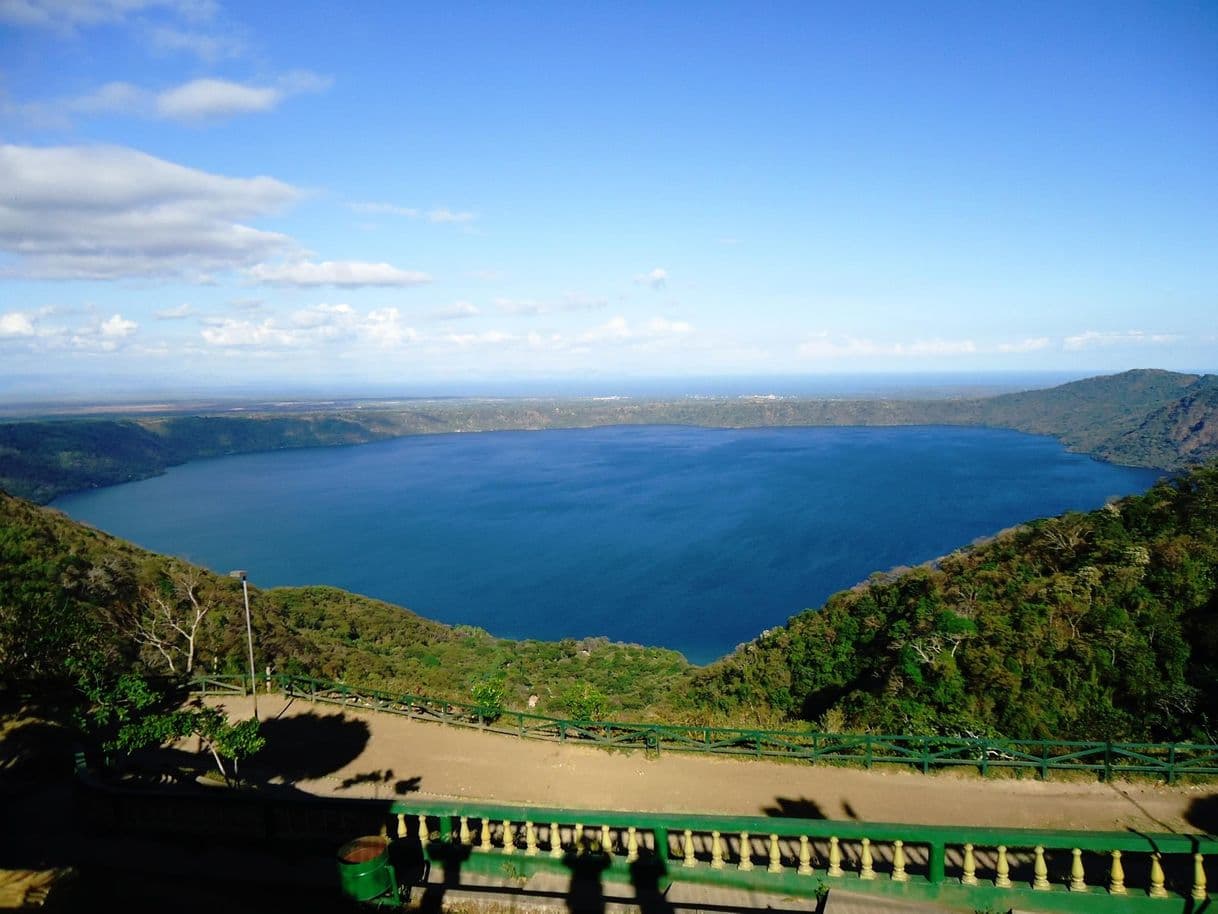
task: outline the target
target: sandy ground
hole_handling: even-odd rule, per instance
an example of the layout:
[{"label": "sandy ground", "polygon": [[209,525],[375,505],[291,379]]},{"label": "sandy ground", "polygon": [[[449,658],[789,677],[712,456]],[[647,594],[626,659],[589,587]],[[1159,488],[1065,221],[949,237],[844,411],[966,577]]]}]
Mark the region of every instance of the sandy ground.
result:
[{"label": "sandy ground", "polygon": [[[1199,831],[1197,808],[1214,808],[1218,785],[1170,787],[1162,784],[985,779],[959,771],[927,776],[904,770],[869,771],[794,763],[667,753],[651,759],[641,752],[614,751],[529,740],[275,696],[259,696],[258,707],[274,768],[303,791],[334,796],[444,798],[574,808],[745,815],[777,815],[886,822],[1105,830]],[[250,698],[209,697],[236,718],[251,714]]]}]

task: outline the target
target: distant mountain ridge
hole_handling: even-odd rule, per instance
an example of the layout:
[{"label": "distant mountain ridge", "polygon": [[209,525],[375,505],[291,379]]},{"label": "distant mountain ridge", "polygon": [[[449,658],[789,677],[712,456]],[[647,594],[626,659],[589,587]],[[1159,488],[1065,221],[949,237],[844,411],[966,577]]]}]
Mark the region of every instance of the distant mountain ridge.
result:
[{"label": "distant mountain ridge", "polygon": [[[1048,389],[1001,395],[977,401],[979,418],[986,424],[1056,437],[1072,450],[1088,453],[1112,462],[1174,470],[1204,462],[1218,453],[1218,438],[1213,430],[1218,426],[1218,375],[1192,375],[1152,369],[1142,369],[1072,382]],[[1178,427],[1184,421],[1210,429],[1208,436],[1186,436]]]},{"label": "distant mountain ridge", "polygon": [[12,421],[0,423],[0,489],[44,504],[67,492],[146,478],[193,459],[287,448],[347,445],[417,434],[583,427],[636,424],[672,424],[710,427],[980,425],[1054,436],[1070,449],[1120,464],[1177,470],[1201,464],[1218,455],[1218,376],[1140,369],[1068,383],[1051,388],[982,398],[886,399],[747,398],[627,400],[490,399],[411,401],[392,407],[323,407],[310,412],[292,411]]}]

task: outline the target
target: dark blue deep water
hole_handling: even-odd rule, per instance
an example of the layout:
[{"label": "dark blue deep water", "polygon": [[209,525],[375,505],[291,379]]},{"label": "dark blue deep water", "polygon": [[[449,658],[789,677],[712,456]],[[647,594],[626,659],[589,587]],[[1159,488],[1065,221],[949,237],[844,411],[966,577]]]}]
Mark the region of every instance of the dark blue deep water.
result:
[{"label": "dark blue deep water", "polygon": [[438,620],[481,626],[502,637],[551,639],[603,635],[615,640],[672,647],[696,662],[708,661],[878,570],[920,563],[1022,521],[1071,509],[1094,509],[1111,497],[1145,490],[1160,474],[1110,465],[1067,452],[1052,439],[1002,430],[958,428],[805,428],[717,430],[676,427],[609,428],[415,437],[356,447],[282,451],[190,463],[153,479],[65,497],[54,503],[67,514],[156,551],[175,554],[222,572],[243,567],[258,587],[325,583],[391,601]]}]

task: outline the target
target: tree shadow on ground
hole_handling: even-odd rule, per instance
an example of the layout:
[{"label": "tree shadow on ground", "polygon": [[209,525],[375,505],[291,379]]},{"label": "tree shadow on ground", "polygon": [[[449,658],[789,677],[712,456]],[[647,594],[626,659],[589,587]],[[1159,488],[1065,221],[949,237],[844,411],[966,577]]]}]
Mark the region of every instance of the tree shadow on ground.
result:
[{"label": "tree shadow on ground", "polygon": [[[384,769],[358,773],[341,780],[338,790],[347,790],[358,787],[367,786],[373,787],[376,796],[380,796],[380,788],[390,789],[390,782],[394,780],[395,776],[393,769]],[[412,778],[397,779],[392,785],[393,794],[400,796],[420,790],[421,778],[417,776]]]},{"label": "tree shadow on ground", "polygon": [[72,772],[72,732],[66,728],[51,722],[36,720],[25,721],[5,730],[0,741],[0,783],[7,781],[17,782],[52,779],[65,776]]},{"label": "tree shadow on ground", "polygon": [[762,808],[763,814],[770,817],[810,819],[828,819],[819,804],[812,800],[802,797],[797,799],[784,797],[775,797],[775,805]]},{"label": "tree shadow on ground", "polygon": [[1211,835],[1218,835],[1218,792],[1192,800],[1185,813],[1185,820],[1192,826]]},{"label": "tree shadow on ground", "polygon": [[358,758],[366,747],[370,737],[370,728],[365,720],[349,717],[342,711],[331,714],[310,713],[269,720],[262,723],[260,733],[266,740],[266,746],[248,760],[248,767],[257,769],[269,777],[277,777],[290,784],[303,780],[316,779],[334,773]]}]

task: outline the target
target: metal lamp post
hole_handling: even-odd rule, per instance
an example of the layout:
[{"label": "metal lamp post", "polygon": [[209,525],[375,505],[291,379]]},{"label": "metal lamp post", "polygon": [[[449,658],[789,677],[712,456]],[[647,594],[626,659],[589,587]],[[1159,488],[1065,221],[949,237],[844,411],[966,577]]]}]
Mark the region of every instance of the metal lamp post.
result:
[{"label": "metal lamp post", "polygon": [[242,582],[244,601],[249,665],[251,680],[251,693],[253,701],[253,717],[258,720],[257,701],[257,684],[252,641],[252,630],[248,588],[247,573],[243,570],[235,570],[230,572],[230,576],[239,578]]}]

